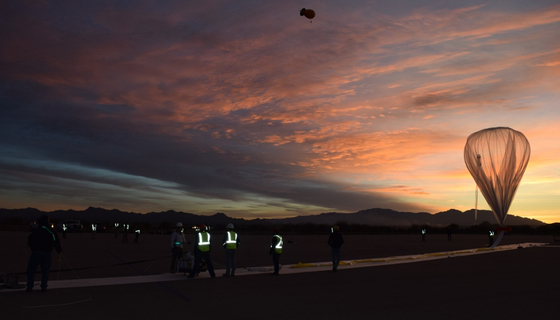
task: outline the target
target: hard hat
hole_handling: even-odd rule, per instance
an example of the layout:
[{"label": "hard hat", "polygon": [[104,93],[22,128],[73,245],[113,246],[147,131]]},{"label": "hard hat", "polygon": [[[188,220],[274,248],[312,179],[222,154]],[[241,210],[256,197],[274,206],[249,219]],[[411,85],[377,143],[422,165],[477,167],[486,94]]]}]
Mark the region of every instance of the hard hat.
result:
[{"label": "hard hat", "polygon": [[206,229],[206,225],[205,224],[201,224],[200,223],[199,228],[201,231],[205,231]]},{"label": "hard hat", "polygon": [[226,229],[234,229],[234,225],[231,223],[229,223],[226,227]]},{"label": "hard hat", "polygon": [[183,227],[183,224],[181,222],[177,222],[176,227]]}]

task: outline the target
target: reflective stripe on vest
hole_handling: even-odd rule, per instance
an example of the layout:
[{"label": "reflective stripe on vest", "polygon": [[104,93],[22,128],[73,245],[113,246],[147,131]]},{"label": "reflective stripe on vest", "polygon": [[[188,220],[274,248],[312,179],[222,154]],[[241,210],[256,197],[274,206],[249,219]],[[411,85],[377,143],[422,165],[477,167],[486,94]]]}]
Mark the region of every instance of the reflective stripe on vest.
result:
[{"label": "reflective stripe on vest", "polygon": [[53,241],[56,241],[56,237],[55,237],[54,233],[45,226],[42,226],[42,228],[43,228],[49,232],[52,236],[53,237]]},{"label": "reflective stripe on vest", "polygon": [[237,247],[237,234],[233,231],[228,231],[227,234],[228,235],[227,238],[225,245],[226,245],[226,249],[236,249]]},{"label": "reflective stripe on vest", "polygon": [[203,252],[208,252],[210,249],[210,234],[209,234],[206,232],[200,232],[198,235],[198,241],[199,239],[198,245],[198,249]]},{"label": "reflective stripe on vest", "polygon": [[[279,254],[281,254],[282,253],[283,241],[282,237],[278,235],[274,235],[273,238],[274,239],[275,237],[278,238],[276,246],[274,248],[275,252]],[[272,240],[271,242],[271,248],[272,246]]]}]

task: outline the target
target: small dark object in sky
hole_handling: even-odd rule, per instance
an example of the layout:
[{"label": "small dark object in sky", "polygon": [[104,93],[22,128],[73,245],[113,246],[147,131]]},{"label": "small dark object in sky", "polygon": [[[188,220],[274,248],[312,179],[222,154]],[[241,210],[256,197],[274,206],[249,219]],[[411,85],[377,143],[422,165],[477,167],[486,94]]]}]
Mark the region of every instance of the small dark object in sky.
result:
[{"label": "small dark object in sky", "polygon": [[[315,12],[313,10],[304,8],[300,10],[300,16],[304,16],[310,20],[314,18],[315,16]],[[313,21],[310,21],[310,22],[311,23]]]}]

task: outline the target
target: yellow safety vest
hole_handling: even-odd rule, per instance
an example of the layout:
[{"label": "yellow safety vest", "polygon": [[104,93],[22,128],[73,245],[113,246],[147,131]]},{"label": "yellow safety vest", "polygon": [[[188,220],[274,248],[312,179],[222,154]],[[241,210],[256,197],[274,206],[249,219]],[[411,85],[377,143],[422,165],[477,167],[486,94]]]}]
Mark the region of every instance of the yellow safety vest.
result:
[{"label": "yellow safety vest", "polygon": [[210,251],[210,234],[204,231],[205,232],[200,232],[198,235],[198,249],[202,252],[206,252]]},{"label": "yellow safety vest", "polygon": [[237,247],[237,234],[233,231],[228,231],[227,234],[227,239],[225,243],[225,248],[228,249],[236,249]]},{"label": "yellow safety vest", "polygon": [[274,249],[277,254],[281,254],[282,252],[283,244],[283,240],[281,236],[279,235],[274,235],[271,241],[271,248],[273,247],[272,244],[275,237],[279,239],[278,240]]}]

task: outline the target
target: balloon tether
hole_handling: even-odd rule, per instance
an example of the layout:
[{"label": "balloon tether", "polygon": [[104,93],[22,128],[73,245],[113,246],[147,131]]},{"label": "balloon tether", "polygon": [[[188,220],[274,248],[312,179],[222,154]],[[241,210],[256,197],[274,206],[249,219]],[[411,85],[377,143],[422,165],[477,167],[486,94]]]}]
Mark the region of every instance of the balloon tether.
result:
[{"label": "balloon tether", "polygon": [[475,196],[475,224],[476,226],[477,218],[477,213],[478,197],[478,185],[476,185]]}]

